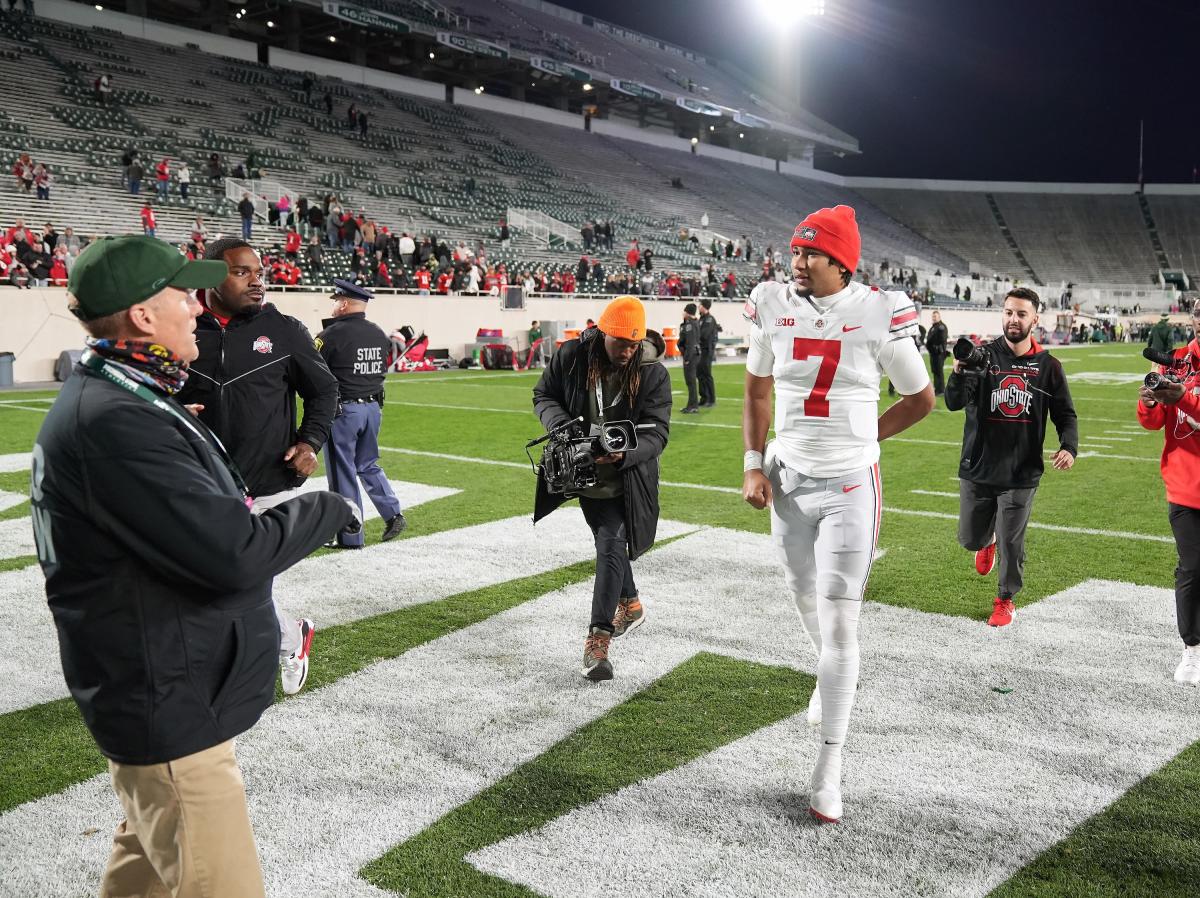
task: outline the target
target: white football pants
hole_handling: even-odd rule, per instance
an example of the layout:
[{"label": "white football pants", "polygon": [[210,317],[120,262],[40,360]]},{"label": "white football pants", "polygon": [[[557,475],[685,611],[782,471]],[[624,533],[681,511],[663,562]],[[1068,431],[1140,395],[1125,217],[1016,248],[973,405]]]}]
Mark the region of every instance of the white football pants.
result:
[{"label": "white football pants", "polygon": [[772,534],[785,569],[785,576],[806,632],[818,654],[817,678],[822,710],[821,742],[839,752],[845,738],[857,686],[859,666],[858,625],[861,603],[876,548],[882,507],[882,492],[878,464],[838,478],[812,478],[788,468],[769,451],[764,468],[773,486]]}]

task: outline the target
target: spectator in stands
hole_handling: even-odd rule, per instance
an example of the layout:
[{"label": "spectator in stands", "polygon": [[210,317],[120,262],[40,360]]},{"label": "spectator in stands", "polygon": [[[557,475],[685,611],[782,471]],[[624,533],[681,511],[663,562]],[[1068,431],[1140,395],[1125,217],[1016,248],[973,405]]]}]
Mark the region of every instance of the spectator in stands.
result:
[{"label": "spectator in stands", "polygon": [[440,272],[437,278],[436,285],[437,292],[441,295],[447,295],[450,293],[454,279],[454,275],[451,270],[447,269]]},{"label": "spectator in stands", "polygon": [[574,294],[577,286],[575,274],[569,271],[564,273],[562,281],[562,292],[569,294]]},{"label": "spectator in stands", "polygon": [[967,285],[964,289],[962,295],[963,300],[970,303],[972,296],[972,291],[970,285]]},{"label": "spectator in stands", "polygon": [[298,232],[294,228],[290,228],[285,235],[285,240],[284,251],[290,261],[294,263],[297,259],[297,255],[301,247],[301,238]]},{"label": "spectator in stands", "polygon": [[31,289],[33,285],[29,271],[19,259],[15,246],[9,245],[0,248],[0,280],[14,287]]},{"label": "spectator in stands", "polygon": [[592,221],[588,220],[581,226],[581,238],[583,243],[583,247],[586,252],[591,250],[594,239],[594,225]]},{"label": "spectator in stands", "polygon": [[358,229],[358,226],[353,216],[348,212],[343,211],[340,217],[338,228],[338,238],[343,251],[350,252],[354,251]]},{"label": "spectator in stands", "polygon": [[605,220],[604,227],[606,246],[607,250],[611,252],[614,248],[614,228],[611,220]]},{"label": "spectator in stands", "polygon": [[418,266],[425,265],[434,257],[434,248],[430,237],[424,237],[420,245],[417,249],[416,258],[416,262]]},{"label": "spectator in stands", "polygon": [[383,259],[381,254],[375,256],[376,266],[374,280],[374,287],[392,287],[393,283],[386,261]]},{"label": "spectator in stands", "polygon": [[[323,256],[318,232],[314,231],[310,235],[307,250],[310,270],[314,273],[323,273]],[[311,211],[320,212],[320,208],[315,205]]]},{"label": "spectator in stands", "polygon": [[347,128],[350,130],[354,130],[357,125],[358,113],[356,105],[352,102],[349,106],[347,112]]},{"label": "spectator in stands", "polygon": [[52,177],[48,167],[43,162],[39,162],[35,165],[34,172],[34,182],[37,198],[40,200],[49,200]]},{"label": "spectator in stands", "polygon": [[956,300],[960,299],[961,291],[960,285],[956,282],[954,285],[953,294]]},{"label": "spectator in stands", "polygon": [[374,220],[369,219],[362,224],[359,234],[361,244],[370,252],[374,252],[374,245],[377,234],[377,229]]},{"label": "spectator in stands", "polygon": [[586,282],[590,270],[591,264],[588,256],[583,255],[576,267],[575,274],[575,279],[581,283]]},{"label": "spectator in stands", "polygon": [[637,239],[631,242],[631,248],[627,252],[626,257],[627,265],[632,269],[638,269],[640,266],[640,260],[641,256]]},{"label": "spectator in stands", "polygon": [[[6,244],[22,244],[31,245],[34,240],[34,234],[25,224],[23,218],[19,217],[15,221],[14,226],[8,229],[4,235]],[[17,247],[18,251],[22,248],[18,245]]]},{"label": "spectator in stands", "polygon": [[65,230],[58,244],[65,247],[67,254],[67,261],[68,271],[73,265],[74,261],[78,256],[82,248],[82,244],[79,238],[74,232],[72,227],[68,226]]},{"label": "spectator in stands", "polygon": [[248,241],[251,239],[253,219],[255,211],[255,207],[248,192],[244,192],[242,198],[237,207],[241,219],[242,229],[242,239]]},{"label": "spectator in stands", "polygon": [[260,161],[256,150],[251,148],[246,158],[244,168],[245,176],[251,178],[257,178],[261,175],[259,171],[260,165]]},{"label": "spectator in stands", "polygon": [[30,276],[38,287],[47,286],[52,261],[50,255],[46,253],[40,239],[35,236],[31,244],[20,244],[25,248],[18,251],[18,259],[28,270]]},{"label": "spectator in stands", "polygon": [[744,259],[747,261],[753,261],[753,249],[751,240],[747,236],[743,235],[744,253]]},{"label": "spectator in stands", "polygon": [[481,274],[479,265],[472,263],[469,268],[466,292],[473,294],[477,294],[480,288]]},{"label": "spectator in stands", "polygon": [[208,232],[205,224],[201,215],[197,214],[194,219],[191,229],[191,241],[195,244],[203,244],[207,242]]},{"label": "spectator in stands", "polygon": [[279,223],[286,227],[294,227],[295,223],[293,213],[292,201],[289,194],[284,194],[280,198],[276,205],[279,219]]},{"label": "spectator in stands", "polygon": [[218,153],[214,152],[210,154],[206,167],[206,173],[211,186],[215,186],[222,180],[225,175],[225,169]]},{"label": "spectator in stands", "polygon": [[357,123],[361,138],[365,140],[368,133],[368,113],[364,111],[359,111],[357,118]]},{"label": "spectator in stands", "polygon": [[725,256],[726,260],[732,260],[734,253],[734,244],[732,240],[728,240],[725,246]]},{"label": "spectator in stands", "polygon": [[363,285],[366,281],[366,273],[367,263],[362,248],[359,247],[352,251],[349,265],[351,273],[355,275],[354,281]]},{"label": "spectator in stands", "polygon": [[52,254],[49,275],[49,282],[51,286],[60,287],[66,287],[69,275],[66,260],[66,254],[65,247],[57,250]]},{"label": "spectator in stands", "polygon": [[170,181],[170,169],[169,158],[164,157],[156,166],[156,179],[157,195],[160,200],[164,201],[168,198]]},{"label": "spectator in stands", "polygon": [[598,258],[593,260],[591,271],[591,277],[594,284],[598,286],[604,283],[605,277],[605,272],[601,262]]},{"label": "spectator in stands", "polygon": [[108,106],[111,96],[113,78],[107,73],[103,72],[93,81],[94,92],[98,101],[101,106]]},{"label": "spectator in stands", "polygon": [[330,91],[327,89],[324,94],[323,101],[327,115],[333,115],[334,102]]},{"label": "spectator in stands", "polygon": [[432,275],[428,268],[424,267],[419,267],[414,274],[414,280],[418,289],[418,295],[426,296],[430,294],[430,289],[432,282]]},{"label": "spectator in stands", "polygon": [[184,200],[188,200],[190,185],[190,171],[187,161],[181,163],[176,175],[179,186],[180,197]]},{"label": "spectator in stands", "polygon": [[502,248],[506,250],[508,249],[510,242],[510,231],[506,218],[502,218],[499,223],[499,234]]},{"label": "spectator in stands", "polygon": [[14,164],[12,170],[18,188],[22,189],[27,193],[31,192],[34,181],[34,171],[35,167],[29,154],[27,153],[21,153]]},{"label": "spectator in stands", "polygon": [[310,236],[319,238],[323,236],[325,225],[325,216],[320,204],[314,203],[308,208],[308,223]]},{"label": "spectator in stands", "polygon": [[149,200],[146,200],[139,214],[142,224],[144,234],[149,237],[156,237],[156,219]]},{"label": "spectator in stands", "polygon": [[139,159],[135,155],[128,169],[129,185],[129,193],[136,195],[140,193],[141,182],[144,176],[144,169]]},{"label": "spectator in stands", "polygon": [[59,240],[59,236],[51,222],[47,222],[43,227],[42,241],[47,251],[53,253],[57,247]]},{"label": "spectator in stands", "polygon": [[735,298],[737,294],[737,290],[736,273],[731,269],[726,275],[722,287],[722,295],[727,299]]},{"label": "spectator in stands", "polygon": [[407,232],[403,232],[399,240],[398,247],[401,260],[404,266],[408,268],[412,267],[414,253],[416,249],[414,240]]},{"label": "spectator in stands", "polygon": [[311,101],[311,92],[315,82],[309,73],[305,73],[301,84],[305,97],[305,105],[309,104]]}]

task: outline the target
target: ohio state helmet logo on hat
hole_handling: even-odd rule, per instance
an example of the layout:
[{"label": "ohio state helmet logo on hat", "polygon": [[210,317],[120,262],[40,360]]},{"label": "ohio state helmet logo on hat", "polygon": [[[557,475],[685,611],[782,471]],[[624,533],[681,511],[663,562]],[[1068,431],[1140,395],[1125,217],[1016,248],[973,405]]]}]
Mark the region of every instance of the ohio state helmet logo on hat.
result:
[{"label": "ohio state helmet logo on hat", "polygon": [[810,226],[804,226],[797,228],[795,235],[797,239],[808,241],[813,241],[817,238],[817,233],[816,229]]},{"label": "ohio state helmet logo on hat", "polygon": [[252,347],[253,351],[265,354],[270,354],[273,350],[273,345],[268,336],[260,336],[254,340]]}]

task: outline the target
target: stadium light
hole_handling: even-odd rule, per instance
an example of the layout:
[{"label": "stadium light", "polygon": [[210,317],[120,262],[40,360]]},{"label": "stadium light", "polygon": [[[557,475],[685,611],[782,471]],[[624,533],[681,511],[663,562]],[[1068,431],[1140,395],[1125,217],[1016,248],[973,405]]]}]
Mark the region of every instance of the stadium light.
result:
[{"label": "stadium light", "polygon": [[825,15],[825,0],[758,0],[757,4],[761,15],[777,25],[792,25],[807,17]]},{"label": "stadium light", "polygon": [[235,19],[241,20],[240,19],[242,18],[243,14],[240,12],[235,14]]},{"label": "stadium light", "polygon": [[581,87],[585,92],[590,91],[594,88],[591,83],[586,83]]},{"label": "stadium light", "polygon": [[483,86],[479,86],[474,89],[474,93],[477,95],[481,95],[484,91],[484,87]]},{"label": "stadium light", "polygon": [[698,144],[699,140],[697,137],[693,137],[692,139],[691,137],[691,143],[693,146]]},{"label": "stadium light", "polygon": [[434,52],[430,52],[428,55],[430,60],[435,60],[436,56]]},{"label": "stadium light", "polygon": [[739,135],[739,139],[744,139],[745,136],[743,132],[739,132],[738,137]]},{"label": "stadium light", "polygon": [[104,8],[101,4],[97,4],[93,7],[98,11],[103,11]]},{"label": "stadium light", "polygon": [[266,24],[268,28],[275,28],[275,22],[271,20],[267,20]]},{"label": "stadium light", "polygon": [[330,35],[327,40],[331,43],[336,43],[337,39],[335,35]]},{"label": "stadium light", "polygon": [[714,125],[710,125],[709,128],[710,132],[715,132],[715,127]]}]

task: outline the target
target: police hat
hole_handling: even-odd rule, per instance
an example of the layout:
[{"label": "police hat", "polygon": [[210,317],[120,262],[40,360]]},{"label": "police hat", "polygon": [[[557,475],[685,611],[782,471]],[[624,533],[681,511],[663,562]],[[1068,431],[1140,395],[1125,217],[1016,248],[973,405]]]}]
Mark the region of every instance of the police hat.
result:
[{"label": "police hat", "polygon": [[374,295],[371,291],[359,286],[348,280],[336,278],[332,280],[334,287],[333,298],[342,297],[353,300],[368,302]]}]

